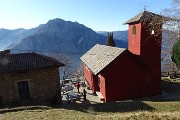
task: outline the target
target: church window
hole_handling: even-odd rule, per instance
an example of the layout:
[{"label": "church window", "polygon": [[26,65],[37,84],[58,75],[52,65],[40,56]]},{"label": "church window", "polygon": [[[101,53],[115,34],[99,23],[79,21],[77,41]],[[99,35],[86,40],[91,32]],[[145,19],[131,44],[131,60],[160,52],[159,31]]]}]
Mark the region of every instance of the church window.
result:
[{"label": "church window", "polygon": [[136,35],[136,27],[137,26],[133,25],[132,30],[132,35]]}]

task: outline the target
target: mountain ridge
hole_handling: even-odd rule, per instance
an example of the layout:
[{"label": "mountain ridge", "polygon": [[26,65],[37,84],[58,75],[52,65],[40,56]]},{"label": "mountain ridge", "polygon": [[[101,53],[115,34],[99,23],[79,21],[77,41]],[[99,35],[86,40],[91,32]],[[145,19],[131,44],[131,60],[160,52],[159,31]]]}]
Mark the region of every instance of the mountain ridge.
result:
[{"label": "mountain ridge", "polygon": [[[56,53],[65,53],[73,59],[73,61],[79,61],[79,57],[89,50],[90,49],[96,44],[101,44],[105,45],[107,37],[103,35],[97,33],[90,28],[89,28],[84,25],[77,22],[66,21],[62,19],[56,18],[57,19],[50,20],[45,24],[44,24],[39,28],[35,30],[29,35],[25,37],[19,42],[18,43],[8,47],[10,48],[8,49],[12,49],[12,53],[25,52],[29,52],[36,51],[43,52],[39,54],[51,55],[50,54],[52,53],[48,53],[48,51],[52,51]],[[127,42],[125,41],[119,40],[115,40],[117,47],[123,47],[123,48],[127,47]]]},{"label": "mountain ridge", "polygon": [[[60,46],[55,47],[51,48],[52,49],[48,48],[45,44],[47,50],[52,50],[55,48],[57,49],[57,47],[65,49],[64,53],[65,52],[74,51],[80,52],[84,52],[88,51],[78,47],[79,44],[82,47],[86,47],[89,45],[92,47],[96,43],[105,44],[106,42],[106,37],[103,36],[98,34],[90,28],[89,28],[82,24],[80,24],[77,22],[66,21],[61,19],[55,18],[57,19],[50,20],[33,35],[23,39],[21,43],[17,44],[14,48],[22,49],[33,48],[33,46],[30,47],[30,44],[26,45],[24,44],[27,42],[34,41],[33,43],[32,44],[35,46],[37,45],[35,44],[33,44],[35,41],[36,37],[41,38],[45,38],[40,40],[42,41],[40,42],[52,40],[51,42],[55,42]],[[65,47],[63,47],[65,44],[71,45],[75,45],[72,47],[71,46],[71,50],[69,50]],[[34,50],[38,50],[37,46]],[[123,48],[126,45],[122,45]],[[63,45],[61,47],[62,44],[59,43],[63,43]],[[43,50],[42,49],[40,46],[41,50]],[[49,39],[49,40],[47,39],[48,37]],[[46,48],[42,48],[44,49]],[[43,37],[44,36],[46,37]],[[67,38],[69,39],[66,39]],[[63,39],[65,40],[62,40]],[[65,42],[67,43],[64,43]]]},{"label": "mountain ridge", "polygon": [[38,26],[39,27],[28,29],[20,28],[11,30],[2,28],[0,30],[0,50],[5,49],[9,49],[13,47],[13,43],[14,45],[16,44],[20,42],[22,42],[20,41],[28,36],[33,35],[33,33],[35,33],[38,29],[42,27],[43,26],[42,24]]}]

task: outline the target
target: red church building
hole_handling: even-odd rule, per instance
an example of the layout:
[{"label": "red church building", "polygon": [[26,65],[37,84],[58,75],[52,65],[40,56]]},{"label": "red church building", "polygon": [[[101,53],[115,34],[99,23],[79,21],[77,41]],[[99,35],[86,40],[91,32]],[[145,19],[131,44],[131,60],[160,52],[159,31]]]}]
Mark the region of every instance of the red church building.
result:
[{"label": "red church building", "polygon": [[153,13],[146,11],[144,11],[126,22],[124,24],[129,24],[128,39],[128,49],[113,47],[102,45],[97,44],[86,53],[80,58],[84,64],[84,76],[87,82],[92,90],[92,92],[98,94],[101,100],[105,102],[138,98],[159,95],[162,93],[161,86],[161,53],[162,27],[162,23],[150,26],[152,24],[156,24],[151,21],[155,18],[161,19],[162,17]]}]

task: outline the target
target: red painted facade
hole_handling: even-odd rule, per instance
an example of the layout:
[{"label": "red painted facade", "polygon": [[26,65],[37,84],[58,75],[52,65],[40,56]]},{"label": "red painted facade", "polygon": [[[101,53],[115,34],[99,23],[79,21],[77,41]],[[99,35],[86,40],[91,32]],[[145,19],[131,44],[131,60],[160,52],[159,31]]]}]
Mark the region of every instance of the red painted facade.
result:
[{"label": "red painted facade", "polygon": [[[129,25],[128,36],[128,41],[129,39],[128,44],[128,50],[132,52],[133,54],[140,55],[141,49],[140,50],[141,46],[141,23],[139,23],[135,24]],[[134,25],[136,28],[136,33],[134,36],[132,33],[132,29]]]},{"label": "red painted facade", "polygon": [[84,64],[84,76],[90,86],[92,90],[92,93],[96,93],[94,92],[99,91],[98,80],[98,76],[93,74],[89,68]]},{"label": "red painted facade", "polygon": [[101,91],[106,91],[106,93],[105,102],[112,101],[129,99],[134,98],[141,97],[143,93],[141,93],[141,82],[142,82],[139,75],[142,72],[143,66],[131,56],[128,52],[129,51],[126,51],[120,55],[117,59],[100,73],[105,79],[102,79],[102,81],[105,81],[105,88],[100,88],[103,90]]},{"label": "red painted facade", "polygon": [[98,75],[99,81],[99,90],[102,95],[105,99],[105,102],[107,97],[106,94],[106,88],[105,90],[106,86],[105,81],[106,83],[105,78],[105,77],[100,74]]},{"label": "red painted facade", "polygon": [[[158,95],[160,95],[162,91],[161,88],[161,58],[160,60],[161,52],[161,45],[162,33],[156,35],[156,29],[154,35],[150,34],[152,33],[147,28],[148,24],[147,26],[145,23],[136,22],[134,23],[129,24],[128,43],[128,50],[126,50],[122,53],[117,58],[101,71],[100,72],[99,74],[95,75],[89,70],[87,68],[85,64],[84,67],[84,76],[87,81],[92,88],[93,93],[95,93],[95,91],[100,91],[105,100],[105,102],[121,100],[131,99],[151,96]],[[133,25],[134,26],[136,26],[136,34],[132,34]],[[162,28],[161,24],[158,28]],[[99,85],[98,82],[98,78],[99,80]]]}]

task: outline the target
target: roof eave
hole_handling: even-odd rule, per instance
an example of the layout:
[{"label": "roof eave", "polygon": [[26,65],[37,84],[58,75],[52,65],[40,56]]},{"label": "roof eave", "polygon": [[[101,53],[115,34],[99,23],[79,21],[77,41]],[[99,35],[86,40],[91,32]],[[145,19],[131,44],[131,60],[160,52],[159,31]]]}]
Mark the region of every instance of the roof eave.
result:
[{"label": "roof eave", "polygon": [[128,20],[128,22],[127,20],[124,24],[123,22],[123,25],[137,23],[135,22],[139,22],[139,20],[135,21],[132,22]]},{"label": "roof eave", "polygon": [[[165,19],[167,17],[160,15],[147,11],[143,11],[143,12],[138,14],[124,23],[123,24],[123,25],[128,24],[130,24],[141,21],[144,21],[153,17],[154,16],[158,17],[159,18]],[[150,17],[145,19],[144,18],[142,18],[146,16],[147,18],[146,14],[147,15]]]}]

